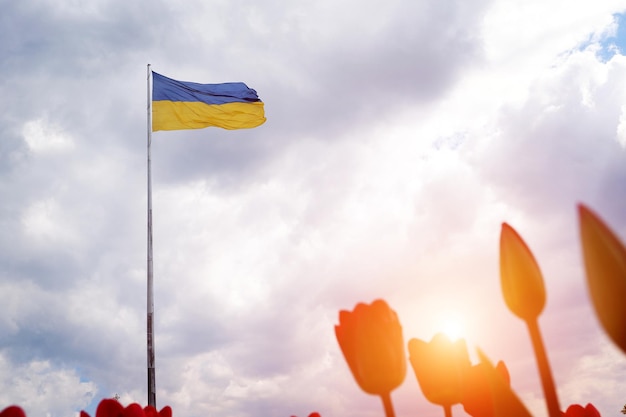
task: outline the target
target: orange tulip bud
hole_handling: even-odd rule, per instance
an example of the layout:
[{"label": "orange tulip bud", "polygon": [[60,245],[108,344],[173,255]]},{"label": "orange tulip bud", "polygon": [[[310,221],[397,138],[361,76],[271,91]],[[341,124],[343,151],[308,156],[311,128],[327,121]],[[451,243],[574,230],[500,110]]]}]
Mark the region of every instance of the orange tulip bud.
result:
[{"label": "orange tulip bud", "polygon": [[588,287],[596,314],[602,326],[609,336],[622,350],[626,353],[626,304],[623,300],[626,296],[626,250],[624,246],[607,225],[604,224],[600,218],[583,205],[578,205],[582,246]]},{"label": "orange tulip bud", "polygon": [[462,396],[461,386],[464,373],[470,368],[471,364],[464,339],[460,339],[452,343],[444,333],[437,333],[429,343],[416,339],[410,339],[408,347],[410,361],[421,389],[428,401],[443,406],[449,406],[461,402]]},{"label": "orange tulip bud", "polygon": [[406,359],[401,325],[395,312],[382,300],[376,300],[370,305],[359,303],[352,312],[340,311],[339,318],[339,325],[335,325],[335,333],[342,352],[355,379],[362,390],[370,394],[381,395],[387,395],[404,381],[406,370]]},{"label": "orange tulip bud", "polygon": [[524,241],[512,227],[503,222],[501,231],[500,244],[500,272],[502,292],[507,306],[515,315],[524,320],[536,319],[545,307],[546,295],[543,278],[538,265],[532,253]]},{"label": "orange tulip bud", "polygon": [[[494,417],[494,400],[489,378],[489,365],[485,363],[480,363],[471,367],[465,375],[463,382],[462,397],[462,402],[464,410],[473,417]],[[496,365],[495,369],[504,382],[510,386],[510,379],[507,367],[501,360]]]},{"label": "orange tulip bud", "polygon": [[493,405],[494,417],[532,417],[528,410],[510,387],[509,381],[502,377],[502,371],[493,366],[485,354],[479,348],[478,353],[480,360],[480,364],[484,366],[483,370],[487,378],[491,392],[491,397],[493,400]]}]

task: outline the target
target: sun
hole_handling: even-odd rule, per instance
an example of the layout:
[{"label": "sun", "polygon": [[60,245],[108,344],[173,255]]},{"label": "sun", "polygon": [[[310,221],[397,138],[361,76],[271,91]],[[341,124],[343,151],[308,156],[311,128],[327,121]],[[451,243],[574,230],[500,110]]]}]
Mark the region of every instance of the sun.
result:
[{"label": "sun", "polygon": [[455,312],[449,312],[443,315],[442,315],[439,321],[438,331],[443,333],[452,341],[454,341],[465,337],[465,328],[464,321],[461,315]]}]

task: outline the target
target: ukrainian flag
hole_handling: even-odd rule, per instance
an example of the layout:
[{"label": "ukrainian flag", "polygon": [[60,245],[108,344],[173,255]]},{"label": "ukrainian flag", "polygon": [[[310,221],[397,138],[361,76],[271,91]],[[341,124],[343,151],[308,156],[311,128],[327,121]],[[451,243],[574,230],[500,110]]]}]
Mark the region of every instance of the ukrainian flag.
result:
[{"label": "ukrainian flag", "polygon": [[240,129],[257,127],[265,122],[264,107],[255,90],[248,88],[244,83],[238,82],[215,84],[203,84],[173,80],[152,71],[153,87],[152,92],[152,131],[167,130],[198,129],[212,126],[227,129]]}]

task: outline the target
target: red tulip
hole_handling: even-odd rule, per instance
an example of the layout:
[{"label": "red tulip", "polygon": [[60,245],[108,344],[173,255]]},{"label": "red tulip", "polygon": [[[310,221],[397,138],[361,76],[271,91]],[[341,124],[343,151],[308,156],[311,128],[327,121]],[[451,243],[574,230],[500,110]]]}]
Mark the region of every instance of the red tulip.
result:
[{"label": "red tulip", "polygon": [[[166,406],[157,413],[156,409],[150,405],[143,408],[138,403],[133,403],[124,408],[116,399],[102,399],[96,410],[96,417],[172,417],[172,407]],[[90,417],[85,411],[81,411],[80,417]]]},{"label": "red tulip", "polygon": [[421,389],[427,400],[435,404],[443,406],[448,416],[451,406],[461,402],[462,375],[470,368],[471,364],[464,339],[460,339],[452,343],[444,333],[437,333],[429,343],[416,339],[410,339],[409,344],[410,361]]},{"label": "red tulip", "polygon": [[[124,408],[117,400],[113,399],[102,399],[98,405],[96,412],[96,417],[113,417],[122,416]],[[81,410],[81,417],[90,417],[87,413]]]},{"label": "red tulip", "polygon": [[[464,377],[462,393],[462,402],[464,410],[473,417],[494,417],[494,397],[489,378],[487,363],[480,363],[471,367],[466,373]],[[499,361],[495,368],[498,374],[507,385],[510,385],[510,379],[508,371],[504,362]]]},{"label": "red tulip", "polygon": [[0,413],[0,417],[26,417],[26,416],[23,410],[18,406],[13,405],[6,408],[2,411]]},{"label": "red tulip", "polygon": [[391,392],[403,382],[406,372],[406,363],[402,330],[396,314],[383,300],[376,300],[370,305],[359,303],[352,312],[340,311],[339,325],[335,326],[336,336],[343,354],[355,379],[363,391],[377,395]]},{"label": "red tulip", "polygon": [[339,311],[339,325],[335,325],[335,333],[343,355],[356,381],[362,390],[368,393],[381,396],[388,416],[393,414],[390,397],[390,393],[403,382],[406,372],[406,359],[401,325],[395,312],[382,300],[376,300],[370,305],[359,303],[352,312],[346,311]]},{"label": "red tulip", "polygon": [[155,407],[149,405],[149,406],[144,407],[145,417],[172,417],[172,410],[170,406],[166,406],[163,408],[158,413]]},{"label": "red tulip", "polygon": [[575,404],[569,406],[566,411],[561,413],[562,417],[601,417],[601,416],[597,409],[589,402],[584,408],[581,405]]},{"label": "red tulip", "polygon": [[502,378],[502,370],[498,371],[484,353],[479,349],[477,351],[484,373],[487,378],[493,402],[494,417],[532,417],[525,406],[510,387],[509,382]]},{"label": "red tulip", "polygon": [[[136,403],[132,403],[127,406],[123,411],[122,415],[120,416],[127,417],[145,417],[145,413],[143,408],[140,405]],[[105,417],[114,417],[112,416],[102,416]],[[97,415],[96,415],[96,417],[101,417]]]}]

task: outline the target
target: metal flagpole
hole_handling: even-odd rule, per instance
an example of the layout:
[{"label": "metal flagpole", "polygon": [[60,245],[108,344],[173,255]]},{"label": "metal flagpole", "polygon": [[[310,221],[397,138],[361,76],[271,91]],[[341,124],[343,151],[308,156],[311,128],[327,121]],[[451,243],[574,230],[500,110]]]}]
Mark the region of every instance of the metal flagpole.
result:
[{"label": "metal flagpole", "polygon": [[153,291],[153,246],[152,223],[152,196],[151,163],[152,118],[151,93],[150,84],[151,74],[150,63],[147,66],[147,163],[147,368],[148,390],[148,404],[156,408],[155,370],[154,337],[154,314]]}]

